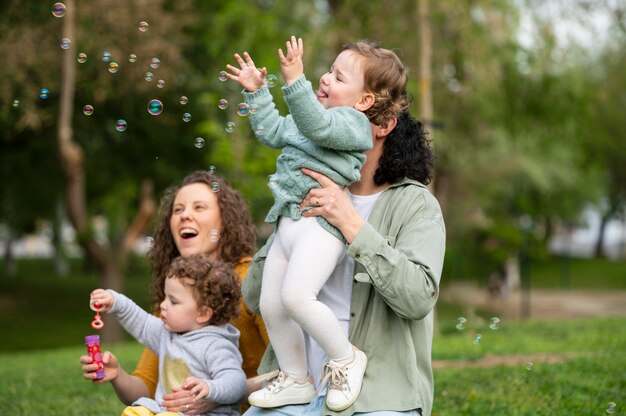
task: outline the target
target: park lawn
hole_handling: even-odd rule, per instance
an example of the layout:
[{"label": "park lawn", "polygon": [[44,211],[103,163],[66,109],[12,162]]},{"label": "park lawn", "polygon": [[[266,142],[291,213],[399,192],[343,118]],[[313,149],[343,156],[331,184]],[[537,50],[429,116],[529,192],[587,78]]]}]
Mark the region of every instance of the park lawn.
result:
[{"label": "park lawn", "polygon": [[[491,355],[526,356],[546,352],[573,354],[567,360],[555,363],[536,361],[529,371],[527,363],[486,368],[440,368],[435,370],[435,398],[433,416],[460,415],[568,415],[605,415],[611,401],[617,405],[613,414],[624,414],[626,403],[626,333],[626,317],[615,317],[565,321],[500,322],[498,329],[483,328],[469,322],[464,330],[443,329],[434,337],[433,354],[435,361],[468,359],[477,362],[483,357]],[[96,386],[82,379],[78,359],[85,349],[82,345],[68,348],[0,353],[0,407],[4,414],[35,415],[104,415],[119,414],[123,408],[109,386]],[[133,342],[111,346],[104,345],[103,349],[113,349],[125,368],[132,369],[139,356],[142,347]],[[482,331],[480,343],[475,343],[475,328]]]}]

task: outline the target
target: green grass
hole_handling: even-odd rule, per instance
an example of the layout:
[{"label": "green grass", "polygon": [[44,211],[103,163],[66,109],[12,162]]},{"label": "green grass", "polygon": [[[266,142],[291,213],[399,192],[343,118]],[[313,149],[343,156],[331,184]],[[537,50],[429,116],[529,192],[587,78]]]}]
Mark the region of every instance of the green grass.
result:
[{"label": "green grass", "polygon": [[[78,358],[85,353],[85,346],[48,350],[6,353],[0,354],[0,407],[3,415],[13,415],[82,416],[113,415],[120,414],[125,406],[117,399],[110,385],[95,385],[91,382],[83,379]],[[132,370],[143,348],[137,343],[117,344],[113,350],[125,369]]]},{"label": "green grass", "polygon": [[[504,415],[508,416],[537,415],[604,415],[611,401],[618,406],[613,415],[623,415],[626,404],[626,333],[626,317],[564,321],[502,322],[499,330],[484,332],[480,344],[473,344],[473,331],[444,331],[436,336],[433,348],[434,358],[438,360],[478,359],[486,355],[527,355],[542,352],[568,352],[581,354],[560,363],[535,362],[531,371],[523,364],[487,368],[435,369],[435,396],[433,416],[462,415]],[[84,353],[84,347],[75,346],[69,348],[0,353],[0,407],[4,414],[29,415],[102,415],[119,414],[123,408],[109,385],[96,386],[82,378],[78,357]],[[132,369],[142,348],[134,342],[103,347],[114,351],[126,369]]]}]

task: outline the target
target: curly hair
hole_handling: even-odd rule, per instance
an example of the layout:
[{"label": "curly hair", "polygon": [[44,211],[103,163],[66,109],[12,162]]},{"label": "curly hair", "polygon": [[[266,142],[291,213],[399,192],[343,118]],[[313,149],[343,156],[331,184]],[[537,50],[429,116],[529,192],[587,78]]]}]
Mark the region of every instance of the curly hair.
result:
[{"label": "curly hair", "polygon": [[374,181],[376,185],[382,185],[388,183],[395,183],[406,177],[416,180],[426,185],[432,180],[434,171],[434,153],[430,144],[430,140],[422,122],[412,117],[408,111],[404,111],[397,120],[397,124],[384,141],[382,154],[379,159],[379,163],[374,175]]},{"label": "curly hair", "polygon": [[406,91],[406,86],[408,78],[408,71],[400,59],[393,51],[380,47],[377,43],[365,40],[346,44],[342,47],[342,51],[349,50],[358,54],[362,59],[362,65],[364,77],[365,90],[373,94],[375,98],[374,104],[364,112],[370,122],[376,125],[380,125],[391,118],[397,117],[410,106]]},{"label": "curly hair", "polygon": [[238,192],[234,190],[226,180],[207,171],[197,171],[186,176],[180,184],[170,188],[165,192],[161,204],[153,237],[154,242],[147,255],[152,269],[153,279],[150,288],[156,308],[164,298],[164,292],[165,272],[172,260],[180,255],[170,228],[170,221],[172,214],[174,201],[179,190],[185,186],[197,183],[202,183],[213,189],[219,189],[216,194],[221,217],[222,228],[219,241],[218,256],[222,261],[235,265],[241,258],[254,255],[256,247],[256,232],[245,202]]},{"label": "curly hair", "polygon": [[241,291],[238,279],[235,274],[232,265],[218,260],[213,260],[203,253],[186,257],[178,257],[172,261],[165,273],[166,278],[177,278],[184,286],[191,287],[194,299],[199,307],[207,306],[213,311],[208,325],[223,325],[238,315],[241,296]]}]

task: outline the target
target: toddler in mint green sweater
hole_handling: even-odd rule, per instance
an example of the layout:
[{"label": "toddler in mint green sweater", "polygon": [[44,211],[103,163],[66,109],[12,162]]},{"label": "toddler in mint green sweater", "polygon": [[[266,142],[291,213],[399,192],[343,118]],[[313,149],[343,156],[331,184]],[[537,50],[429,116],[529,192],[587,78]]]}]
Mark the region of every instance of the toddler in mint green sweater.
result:
[{"label": "toddler in mint green sweater", "polygon": [[[402,63],[393,52],[364,41],[346,45],[329,70],[320,78],[318,91],[314,91],[310,82],[305,78],[302,58],[304,50],[302,40],[293,36],[286,43],[286,55],[278,49],[281,71],[286,84],[282,89],[290,114],[281,117],[265,82],[266,68],[257,68],[249,54],[234,54],[240,68],[227,64],[229,78],[244,86],[244,101],[258,110],[249,115],[252,128],[259,141],[271,147],[283,149],[276,162],[276,173],[270,176],[269,183],[275,201],[265,220],[275,226],[275,236],[267,257],[263,276],[260,307],[281,372],[273,382],[248,396],[252,406],[268,408],[309,402],[318,395],[308,374],[303,329],[327,352],[330,383],[325,403],[331,410],[340,411],[346,409],[357,399],[368,358],[352,345],[337,318],[329,308],[317,299],[317,294],[345,253],[345,241],[340,231],[321,217],[301,217],[300,205],[309,190],[320,185],[300,170],[306,168],[320,172],[342,187],[360,179],[360,171],[373,140],[370,124],[386,118],[385,93],[404,70]],[[347,388],[334,388],[333,379],[343,372],[349,374]],[[317,198],[312,203],[313,208],[323,208],[325,202]]]}]

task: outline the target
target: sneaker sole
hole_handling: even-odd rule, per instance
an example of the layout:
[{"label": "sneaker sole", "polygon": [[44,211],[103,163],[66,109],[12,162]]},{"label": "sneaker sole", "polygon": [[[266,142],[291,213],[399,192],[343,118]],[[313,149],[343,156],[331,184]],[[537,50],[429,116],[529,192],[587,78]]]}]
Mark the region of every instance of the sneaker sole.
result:
[{"label": "sneaker sole", "polygon": [[306,404],[310,403],[313,399],[317,397],[317,393],[312,393],[310,397],[306,398],[296,399],[294,398],[290,400],[286,399],[280,400],[251,399],[248,400],[250,405],[255,407],[264,408],[272,408],[290,405]]}]

